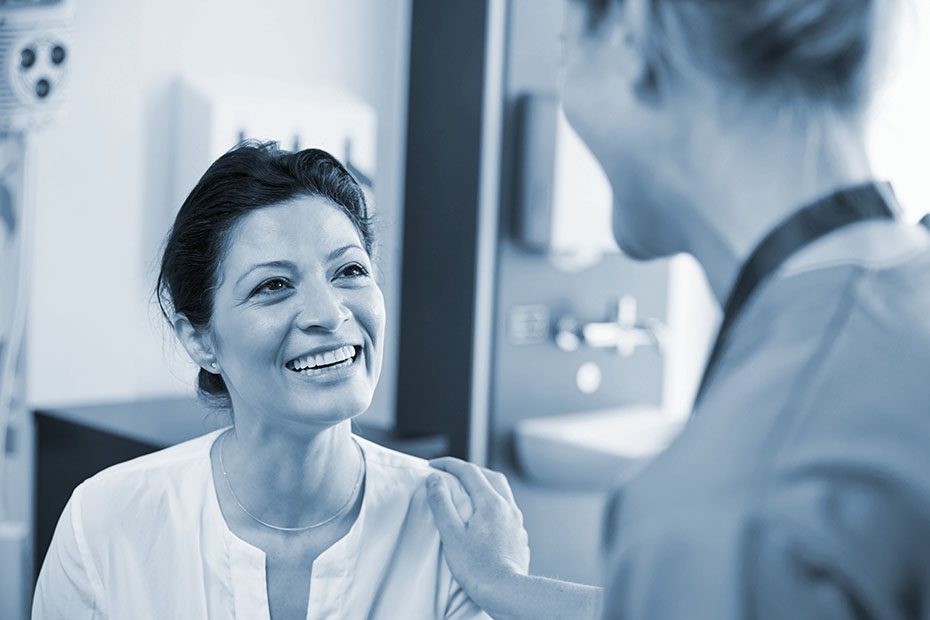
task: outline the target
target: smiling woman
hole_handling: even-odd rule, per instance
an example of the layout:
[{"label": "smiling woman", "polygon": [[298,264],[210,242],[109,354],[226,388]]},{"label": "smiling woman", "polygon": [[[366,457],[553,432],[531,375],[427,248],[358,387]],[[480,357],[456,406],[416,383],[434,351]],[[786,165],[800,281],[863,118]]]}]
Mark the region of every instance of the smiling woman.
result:
[{"label": "smiling woman", "polygon": [[[172,321],[181,342],[200,367],[201,387],[215,399],[229,400],[235,413],[245,408],[271,415],[280,423],[287,421],[302,425],[330,424],[356,416],[368,407],[380,373],[385,308],[380,290],[371,275],[371,260],[359,237],[363,235],[346,215],[353,212],[336,206],[330,198],[307,195],[243,214],[228,231],[224,255],[215,285],[208,324],[195,324],[179,306]],[[208,303],[200,293],[193,295],[196,304]],[[195,287],[192,292],[210,289]]]},{"label": "smiling woman", "polygon": [[[330,155],[315,148],[292,154],[269,144],[244,144],[219,158],[207,171],[182,206],[167,241],[157,287],[158,300],[180,343],[199,367],[198,385],[201,396],[232,414],[232,426],[169,449],[108,469],[78,486],[61,517],[37,584],[33,618],[56,618],[486,618],[451,577],[425,496],[426,463],[353,436],[349,421],[367,409],[380,376],[385,316],[383,296],[372,275],[373,234],[363,193],[351,174]],[[466,514],[471,506],[457,487],[457,507]]]}]

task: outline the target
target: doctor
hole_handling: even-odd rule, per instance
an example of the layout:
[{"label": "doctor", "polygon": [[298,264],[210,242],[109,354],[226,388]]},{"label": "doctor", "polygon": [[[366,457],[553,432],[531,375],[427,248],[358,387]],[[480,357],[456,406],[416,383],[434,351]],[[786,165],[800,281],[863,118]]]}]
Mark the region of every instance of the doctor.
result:
[{"label": "doctor", "polygon": [[883,53],[898,0],[579,0],[569,2],[566,34],[564,104],[569,119],[604,167],[615,191],[614,234],[627,254],[645,260],[687,252],[699,260],[725,316],[696,400],[692,421],[679,439],[618,494],[607,517],[608,576],[602,604],[597,589],[530,576],[522,570],[525,547],[521,517],[503,478],[460,461],[444,459],[435,465],[460,476],[477,510],[466,522],[453,510],[444,481],[430,484],[430,497],[452,570],[469,595],[496,618],[595,618],[599,603],[608,618],[716,619],[743,618],[926,618],[930,612],[930,236],[924,228],[900,223],[892,189],[873,177],[864,145],[864,121],[874,83],[881,78]]}]

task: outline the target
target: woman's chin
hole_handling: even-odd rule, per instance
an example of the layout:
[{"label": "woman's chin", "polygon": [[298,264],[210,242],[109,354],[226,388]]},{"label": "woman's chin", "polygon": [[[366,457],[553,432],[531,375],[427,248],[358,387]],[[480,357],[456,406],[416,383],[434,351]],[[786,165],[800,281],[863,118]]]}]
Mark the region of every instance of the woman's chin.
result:
[{"label": "woman's chin", "polygon": [[370,405],[372,398],[370,394],[350,396],[333,403],[329,398],[317,399],[313,402],[295,406],[287,415],[288,420],[303,426],[318,428],[334,426],[357,417],[366,411]]}]

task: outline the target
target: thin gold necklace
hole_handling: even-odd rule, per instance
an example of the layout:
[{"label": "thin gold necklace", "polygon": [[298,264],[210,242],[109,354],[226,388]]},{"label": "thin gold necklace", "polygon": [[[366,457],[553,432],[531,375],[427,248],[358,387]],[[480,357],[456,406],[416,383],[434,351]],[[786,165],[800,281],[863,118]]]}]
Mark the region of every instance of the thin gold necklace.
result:
[{"label": "thin gold necklace", "polygon": [[258,523],[270,529],[282,532],[299,532],[321,527],[330,523],[345,513],[351,505],[362,482],[364,470],[364,456],[358,443],[353,440],[361,458],[356,481],[346,501],[334,514],[323,521],[305,526],[295,527],[283,527],[271,524],[257,517],[244,506],[232,488],[225,466],[223,454],[223,450],[230,430],[223,435],[218,452],[222,472],[228,489],[238,507],[249,517]]}]

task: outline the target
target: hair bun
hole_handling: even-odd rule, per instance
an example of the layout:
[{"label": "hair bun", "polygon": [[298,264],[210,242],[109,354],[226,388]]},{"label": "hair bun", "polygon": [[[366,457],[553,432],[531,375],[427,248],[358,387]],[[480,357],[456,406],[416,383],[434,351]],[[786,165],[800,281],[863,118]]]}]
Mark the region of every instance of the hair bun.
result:
[{"label": "hair bun", "polygon": [[746,27],[737,39],[739,45],[730,50],[731,56],[741,63],[745,78],[757,84],[773,83],[796,89],[812,98],[844,99],[845,95],[856,96],[860,76],[863,72],[873,35],[872,0],[749,0],[744,6],[757,8],[749,14],[750,9],[744,8]]},{"label": "hair bun", "polygon": [[201,393],[205,398],[214,399],[221,402],[216,404],[226,405],[228,397],[228,390],[222,377],[218,374],[211,373],[202,368],[199,371],[197,379],[198,387]]},{"label": "hair bun", "polygon": [[839,105],[856,104],[862,100],[865,71],[876,28],[876,0],[741,0],[690,2],[659,0],[654,5],[654,39],[671,48],[663,55],[680,63],[695,59],[701,68],[754,94],[770,94],[780,98],[801,98],[811,101],[828,101]]}]

